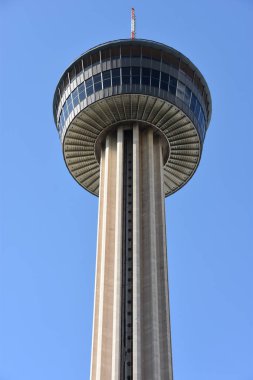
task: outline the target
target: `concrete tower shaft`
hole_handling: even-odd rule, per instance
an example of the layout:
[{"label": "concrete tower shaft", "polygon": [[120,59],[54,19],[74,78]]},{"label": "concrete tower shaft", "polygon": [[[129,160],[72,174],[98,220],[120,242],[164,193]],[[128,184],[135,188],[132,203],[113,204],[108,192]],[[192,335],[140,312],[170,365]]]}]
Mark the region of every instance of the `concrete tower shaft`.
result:
[{"label": "concrete tower shaft", "polygon": [[151,127],[143,127],[138,123],[118,126],[116,131],[108,133],[101,148],[100,169],[99,216],[98,225],[97,256],[94,314],[91,375],[91,380],[145,380],[172,380],[172,367],[168,287],[164,199],[164,177],[163,171],[165,151],[161,136]]}]

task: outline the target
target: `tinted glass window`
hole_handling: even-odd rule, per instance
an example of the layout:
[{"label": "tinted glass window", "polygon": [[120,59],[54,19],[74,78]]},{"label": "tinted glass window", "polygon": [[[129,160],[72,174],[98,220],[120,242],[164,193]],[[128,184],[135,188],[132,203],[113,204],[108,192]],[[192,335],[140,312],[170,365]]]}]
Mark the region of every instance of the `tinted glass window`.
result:
[{"label": "tinted glass window", "polygon": [[121,84],[120,83],[120,70],[118,67],[117,69],[113,69],[112,72],[112,86],[117,85]]},{"label": "tinted glass window", "polygon": [[122,69],[122,84],[130,84],[130,67],[125,67],[123,68]]},{"label": "tinted glass window", "polygon": [[68,116],[67,104],[66,101],[63,107],[63,112],[66,120]]},{"label": "tinted glass window", "polygon": [[89,79],[85,81],[86,86],[86,90],[87,96],[90,96],[93,92],[93,79],[92,77],[90,78]]},{"label": "tinted glass window", "polygon": [[103,83],[99,82],[95,84],[94,83],[94,88],[95,92],[101,90],[102,88],[102,84]]},{"label": "tinted glass window", "polygon": [[73,101],[74,107],[75,107],[79,104],[79,100],[78,96],[74,98]]},{"label": "tinted glass window", "polygon": [[93,77],[94,81],[94,86],[95,92],[101,90],[102,88],[101,77],[101,73],[98,74]]},{"label": "tinted glass window", "polygon": [[112,77],[114,78],[115,77],[119,77],[120,75],[120,68],[115,68],[117,69],[113,69],[112,72]]},{"label": "tinted glass window", "polygon": [[73,109],[73,107],[71,95],[67,98],[67,100],[66,101],[68,109],[68,113],[70,113]]},{"label": "tinted glass window", "polygon": [[85,81],[86,87],[87,88],[93,85],[93,78],[92,77],[90,78],[89,79]]},{"label": "tinted glass window", "polygon": [[120,85],[120,77],[114,77],[116,78],[112,78],[112,86],[116,85]]},{"label": "tinted glass window", "polygon": [[197,100],[196,96],[193,94],[192,94],[190,106],[190,109],[194,112]]},{"label": "tinted glass window", "polygon": [[111,77],[110,70],[106,70],[108,71],[104,71],[102,74],[103,78],[103,80],[108,79],[112,78]]},{"label": "tinted glass window", "polygon": [[106,71],[102,73],[103,81],[103,88],[107,88],[111,86],[111,77],[110,70],[109,70],[107,71]]},{"label": "tinted glass window", "polygon": [[68,110],[69,114],[73,109],[73,106],[72,102],[68,104]]},{"label": "tinted glass window", "polygon": [[81,91],[82,92],[85,90],[84,85],[84,83],[81,83],[78,87],[79,95]]},{"label": "tinted glass window", "polygon": [[100,73],[96,75],[94,75],[93,80],[94,80],[94,84],[100,82],[101,82],[101,73]]},{"label": "tinted glass window", "polygon": [[76,88],[72,93],[73,99],[78,96],[78,88]]},{"label": "tinted glass window", "polygon": [[200,104],[197,99],[196,104],[196,106],[194,112],[196,117],[198,118],[199,116],[200,106]]},{"label": "tinted glass window", "polygon": [[91,86],[87,88],[86,89],[87,96],[90,96],[93,92],[93,86]]},{"label": "tinted glass window", "polygon": [[151,86],[155,87],[159,87],[159,82],[160,72],[156,70],[152,70],[151,75]]},{"label": "tinted glass window", "polygon": [[166,91],[168,91],[169,75],[170,74],[162,73],[161,74],[161,83],[160,85],[161,89],[162,89]]},{"label": "tinted glass window", "polygon": [[138,67],[132,67],[132,84],[140,84],[140,68]]},{"label": "tinted glass window", "polygon": [[79,92],[79,97],[80,101],[84,100],[86,97],[86,95],[84,91],[80,93]]},{"label": "tinted glass window", "polygon": [[142,68],[142,84],[146,85],[150,85],[150,72],[151,70],[147,68]]}]

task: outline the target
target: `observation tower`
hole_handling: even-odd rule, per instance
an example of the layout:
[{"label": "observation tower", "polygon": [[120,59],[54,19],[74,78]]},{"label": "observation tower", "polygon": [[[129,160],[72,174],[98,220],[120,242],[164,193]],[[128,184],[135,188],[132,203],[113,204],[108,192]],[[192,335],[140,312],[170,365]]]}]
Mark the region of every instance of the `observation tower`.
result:
[{"label": "observation tower", "polygon": [[53,100],[54,117],[62,145],[64,160],[72,176],[85,189],[99,197],[97,253],[91,371],[91,380],[173,380],[171,346],[164,199],[185,185],[194,174],[200,161],[204,141],[211,115],[211,98],[207,84],[200,72],[189,59],[174,49],[163,44],[142,39],[128,39],[108,42],[90,49],[67,68],[57,86]]}]

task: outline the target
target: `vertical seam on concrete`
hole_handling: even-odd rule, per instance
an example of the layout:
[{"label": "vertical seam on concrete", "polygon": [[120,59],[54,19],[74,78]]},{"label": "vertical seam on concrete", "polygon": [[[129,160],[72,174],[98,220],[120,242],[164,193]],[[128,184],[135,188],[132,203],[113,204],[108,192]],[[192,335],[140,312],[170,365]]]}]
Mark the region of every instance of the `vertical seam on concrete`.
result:
[{"label": "vertical seam on concrete", "polygon": [[139,206],[140,208],[139,196],[140,188],[139,165],[140,155],[139,136],[139,126],[136,122],[133,127],[133,380],[141,380],[142,376],[141,367],[141,330],[140,299],[141,295],[140,284],[140,213]]},{"label": "vertical seam on concrete", "polygon": [[107,217],[108,187],[108,171],[109,149],[109,137],[107,137],[106,140],[105,156],[104,179],[104,195],[103,210],[102,233],[101,256],[100,284],[99,302],[98,325],[98,334],[97,355],[96,376],[96,380],[100,380],[101,378],[102,349],[103,320],[104,295],[104,280],[105,260],[106,238],[106,221]]},{"label": "vertical seam on concrete", "polygon": [[157,263],[156,231],[155,208],[155,193],[154,170],[154,145],[153,130],[149,129],[148,134],[149,168],[149,182],[150,200],[149,198],[150,206],[150,224],[151,264],[151,276],[152,310],[152,318],[153,354],[154,361],[153,372],[153,378],[160,379],[160,356],[159,333],[159,321],[158,314],[159,316],[158,299],[158,283],[157,276],[158,272]]},{"label": "vertical seam on concrete", "polygon": [[114,290],[113,313],[113,336],[112,359],[112,380],[120,380],[120,355],[121,351],[120,347],[121,331],[120,329],[121,325],[121,288],[122,284],[121,273],[122,247],[122,211],[123,199],[122,201],[123,193],[123,129],[124,128],[120,127],[117,132],[117,151],[116,184],[116,199],[115,222],[115,246],[114,269]]}]

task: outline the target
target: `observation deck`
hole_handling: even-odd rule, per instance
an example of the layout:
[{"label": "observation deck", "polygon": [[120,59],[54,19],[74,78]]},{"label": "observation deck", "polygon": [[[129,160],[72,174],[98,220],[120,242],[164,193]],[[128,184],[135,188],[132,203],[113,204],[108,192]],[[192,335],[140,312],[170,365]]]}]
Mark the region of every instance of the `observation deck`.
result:
[{"label": "observation deck", "polygon": [[109,131],[121,125],[138,122],[142,127],[148,126],[153,128],[163,139],[164,175],[164,188],[165,196],[172,194],[183,186],[192,176],[196,170],[200,160],[204,140],[211,116],[211,99],[209,90],[206,82],[202,75],[189,59],[174,49],[160,43],[141,39],[127,40],[114,41],[102,44],[89,50],[82,55],[64,72],[57,86],[54,97],[53,106],[55,122],[62,142],[64,159],[71,174],[81,186],[95,195],[99,194],[100,160],[100,147]]}]

